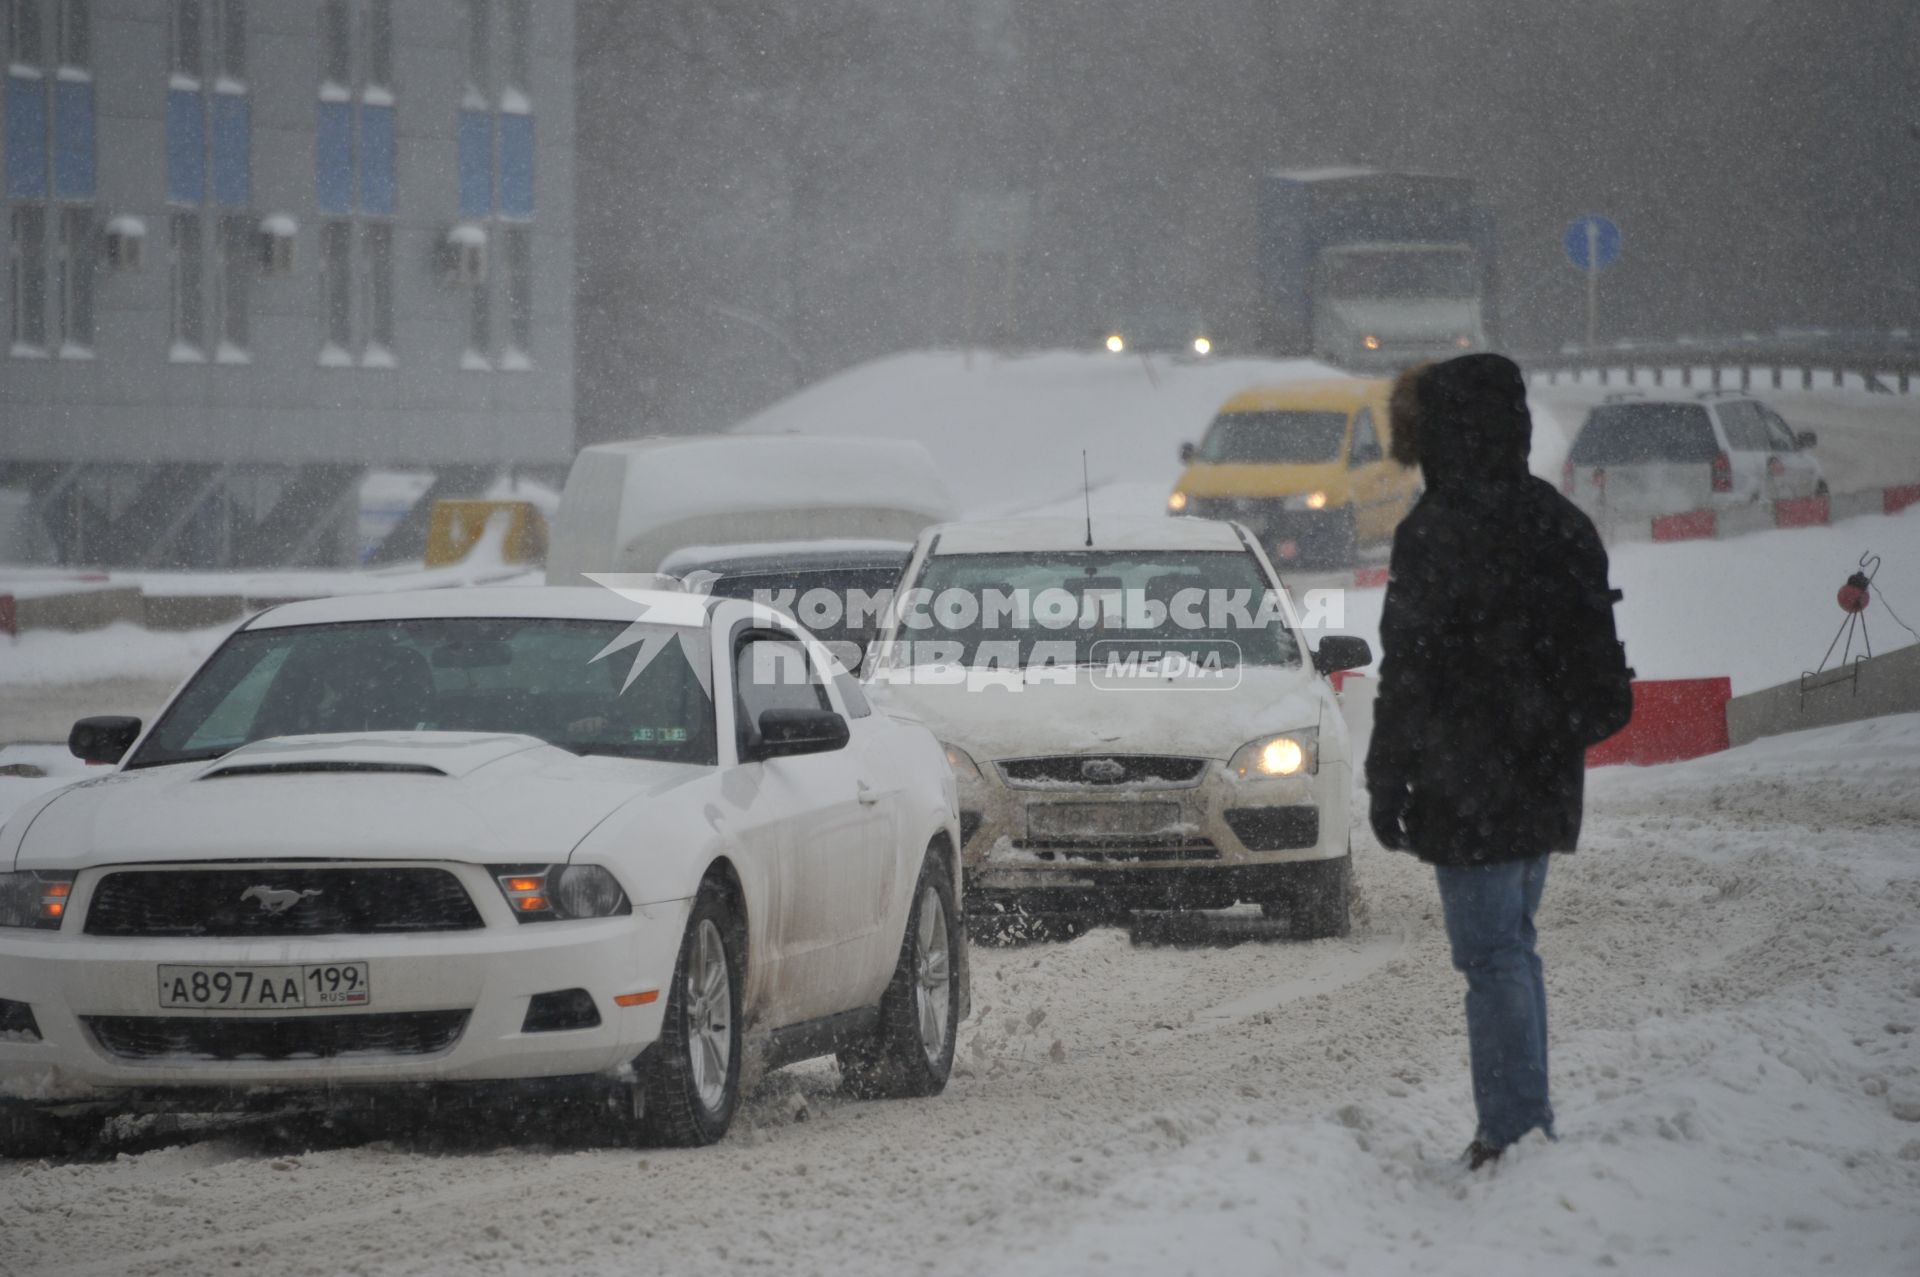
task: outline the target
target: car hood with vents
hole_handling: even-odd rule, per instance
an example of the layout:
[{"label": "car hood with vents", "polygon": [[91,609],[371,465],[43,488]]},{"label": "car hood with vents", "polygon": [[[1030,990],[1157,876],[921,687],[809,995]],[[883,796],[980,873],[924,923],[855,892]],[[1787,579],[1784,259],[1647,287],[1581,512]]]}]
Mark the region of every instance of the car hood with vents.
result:
[{"label": "car hood with vents", "polygon": [[562,861],[592,829],[617,809],[699,779],[711,769],[692,765],[575,755],[528,735],[406,732],[281,738],[253,743],[214,760],[113,772],[51,793],[15,812],[0,834],[0,869],[76,869],[119,864],[231,860],[360,859],[461,861],[479,863]]}]

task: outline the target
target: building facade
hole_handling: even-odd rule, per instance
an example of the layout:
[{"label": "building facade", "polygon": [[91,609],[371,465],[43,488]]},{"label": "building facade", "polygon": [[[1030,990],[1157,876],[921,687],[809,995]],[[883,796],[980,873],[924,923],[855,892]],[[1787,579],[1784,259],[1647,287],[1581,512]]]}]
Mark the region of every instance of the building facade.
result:
[{"label": "building facade", "polygon": [[1,0],[0,221],[4,221],[6,272],[0,283],[0,485],[29,492],[29,530],[58,562],[216,565],[346,561],[354,551],[346,529],[369,470],[415,467],[434,472],[439,495],[467,495],[511,467],[563,465],[573,450],[573,3],[559,0]]}]

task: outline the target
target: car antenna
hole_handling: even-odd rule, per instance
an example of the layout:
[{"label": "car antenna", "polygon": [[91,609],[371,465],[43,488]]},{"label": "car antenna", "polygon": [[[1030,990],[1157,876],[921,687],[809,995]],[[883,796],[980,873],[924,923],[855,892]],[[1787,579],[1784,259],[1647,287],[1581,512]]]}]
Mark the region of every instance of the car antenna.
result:
[{"label": "car antenna", "polygon": [[1090,548],[1094,545],[1091,517],[1090,484],[1088,468],[1087,452],[1084,448],[1082,452],[1083,470],[1083,495],[1085,503],[1086,517],[1086,536],[1085,545]]}]

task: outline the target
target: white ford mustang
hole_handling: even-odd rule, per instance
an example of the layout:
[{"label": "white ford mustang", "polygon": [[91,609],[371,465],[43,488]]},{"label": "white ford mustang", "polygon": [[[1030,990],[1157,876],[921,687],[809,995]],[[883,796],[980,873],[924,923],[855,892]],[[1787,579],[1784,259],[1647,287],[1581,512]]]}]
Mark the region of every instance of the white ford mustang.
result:
[{"label": "white ford mustang", "polygon": [[21,1154],[80,1134],[105,1111],[139,1105],[203,1107],[266,1091],[364,1095],[494,1081],[592,1099],[618,1131],[683,1144],[720,1139],[736,1107],[742,1069],[835,1052],[859,1094],[930,1095],[944,1086],[967,996],[955,785],[941,748],[923,727],[873,708],[812,637],[762,606],[682,594],[553,588],[434,591],[284,605],[251,620],[211,656],[149,728],[131,719],[86,719],[74,729],[74,752],[117,769],[31,802],[0,829],[0,1149]]}]

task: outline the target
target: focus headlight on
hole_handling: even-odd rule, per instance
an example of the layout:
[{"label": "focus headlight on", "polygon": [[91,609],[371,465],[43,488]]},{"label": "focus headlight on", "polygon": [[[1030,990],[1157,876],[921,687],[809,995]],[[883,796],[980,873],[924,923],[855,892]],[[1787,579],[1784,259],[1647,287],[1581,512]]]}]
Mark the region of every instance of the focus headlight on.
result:
[{"label": "focus headlight on", "polygon": [[1382,345],[1381,340],[1376,334],[1367,334],[1361,338],[1361,344],[1367,351],[1379,351]]},{"label": "focus headlight on", "polygon": [[1212,344],[1209,338],[1201,336],[1195,338],[1192,343],[1192,348],[1195,354],[1202,356],[1208,355],[1212,349]]},{"label": "focus headlight on", "polygon": [[1242,779],[1284,778],[1318,773],[1317,729],[1302,729],[1254,740],[1241,747],[1229,762],[1229,770]]},{"label": "focus headlight on", "polygon": [[630,914],[632,909],[618,881],[607,869],[596,865],[537,865],[529,866],[494,866],[491,872],[519,922],[609,917]]},{"label": "focus headlight on", "polygon": [[1187,509],[1189,502],[1188,496],[1182,491],[1176,490],[1170,494],[1167,504],[1170,512],[1176,514],[1182,513]]},{"label": "focus headlight on", "polygon": [[966,751],[953,744],[942,742],[942,746],[950,767],[958,780],[964,783],[980,783],[983,779],[982,773],[973,759]]},{"label": "focus headlight on", "polygon": [[1316,490],[1311,492],[1292,495],[1282,498],[1282,509],[1290,511],[1320,511],[1328,506],[1328,495],[1323,491]]},{"label": "focus headlight on", "polygon": [[1123,337],[1117,333],[1108,336],[1105,340],[1104,346],[1110,353],[1117,354],[1123,353],[1126,348],[1126,343]]},{"label": "focus headlight on", "polygon": [[56,930],[60,927],[72,890],[73,874],[20,871],[0,874],[0,926]]}]

